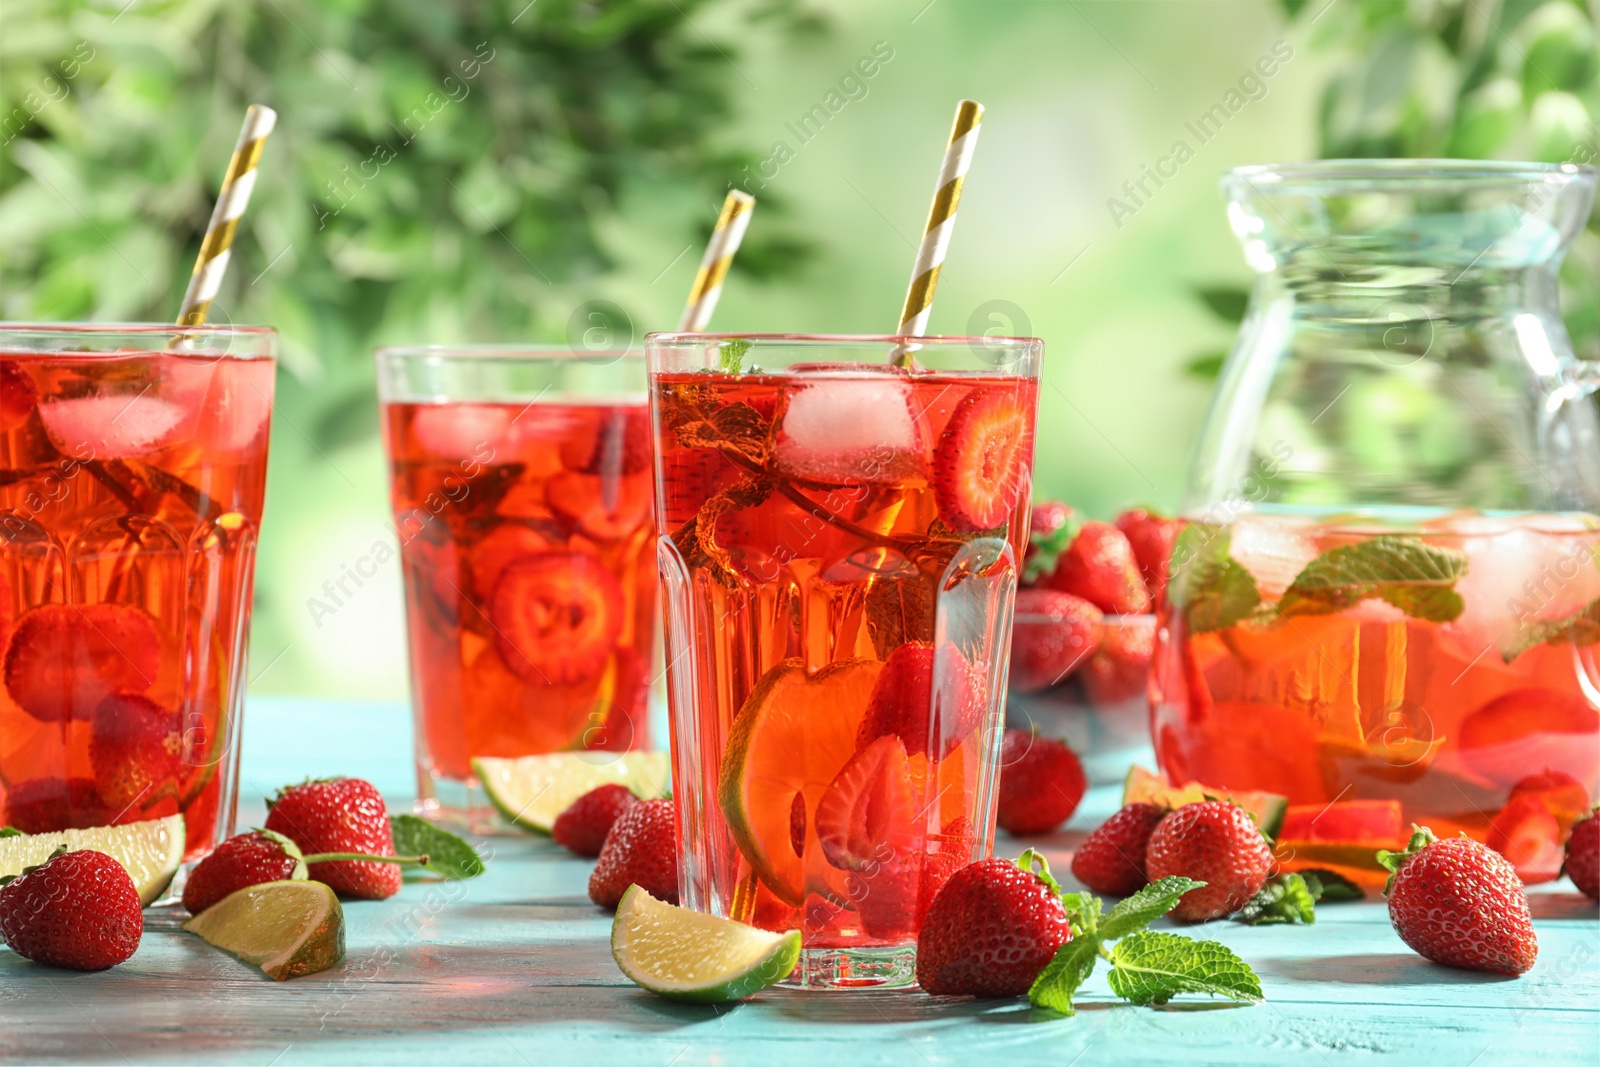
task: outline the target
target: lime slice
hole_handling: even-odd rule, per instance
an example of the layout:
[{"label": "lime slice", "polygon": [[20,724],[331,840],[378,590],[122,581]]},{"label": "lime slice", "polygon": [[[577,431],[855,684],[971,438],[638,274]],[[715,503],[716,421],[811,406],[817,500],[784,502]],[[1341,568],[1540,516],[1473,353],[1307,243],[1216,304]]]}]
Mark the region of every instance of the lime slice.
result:
[{"label": "lime slice", "polygon": [[71,851],[92,850],[104,853],[117,860],[130,874],[143,905],[149,906],[165,891],[181,863],[185,844],[185,824],[181,814],[163,818],[120,825],[0,838],[0,877],[20,875],[24,868],[41,864],[60,847]]},{"label": "lime slice", "polygon": [[669,775],[668,755],[664,752],[597,752],[564,752],[517,758],[474,757],[472,768],[494,806],[512,823],[535,832],[549,833],[555,819],[578,798],[601,785],[620,783],[642,798],[648,799],[664,795]]},{"label": "lime slice", "polygon": [[799,931],[772,932],[660,902],[636,885],[629,888],[618,905],[610,939],[613,955],[621,970],[638,985],[668,998],[705,1003],[726,1002],[745,998],[789,976],[796,964],[802,944]]},{"label": "lime slice", "polygon": [[1125,780],[1123,805],[1142,802],[1173,808],[1210,799],[1227,800],[1245,809],[1268,837],[1276,839],[1282,828],[1288,804],[1285,796],[1268,792],[1230,790],[1192,782],[1180,787],[1170,786],[1163,774],[1134,765],[1130,769]]},{"label": "lime slice", "polygon": [[280,981],[326,970],[342,960],[346,951],[342,910],[334,891],[323,883],[313,881],[275,881],[248,886],[233,893],[182,925],[183,929],[259,968],[272,978]]}]

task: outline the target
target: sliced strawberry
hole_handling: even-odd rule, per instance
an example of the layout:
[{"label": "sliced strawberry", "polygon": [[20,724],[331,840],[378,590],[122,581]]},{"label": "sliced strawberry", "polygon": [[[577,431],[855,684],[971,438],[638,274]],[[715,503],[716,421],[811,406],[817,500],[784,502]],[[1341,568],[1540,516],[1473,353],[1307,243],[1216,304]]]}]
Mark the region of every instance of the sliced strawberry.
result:
[{"label": "sliced strawberry", "polygon": [[160,640],[154,619],[140,608],[121,604],[70,605],[48,604],[31,609],[19,619],[4,661],[5,686],[13,701],[35,718],[48,722],[89,717],[102,700],[115,691],[141,693],[155,681],[160,665]]},{"label": "sliced strawberry", "polygon": [[885,736],[898,735],[908,753],[919,753],[936,762],[950,756],[981,722],[987,706],[984,672],[968,662],[957,647],[947,645],[940,655],[932,644],[912,641],[898,646],[890,655],[876,681],[856,741],[861,750]]},{"label": "sliced strawberry", "polygon": [[1590,794],[1583,784],[1571,775],[1560,771],[1547,770],[1520,780],[1511,789],[1510,798],[1527,795],[1537,798],[1555,817],[1564,836],[1577,821],[1591,809]]},{"label": "sliced strawberry", "polygon": [[1104,618],[1099,609],[1079,597],[1049,589],[1021,589],[1016,595],[1009,677],[1010,688],[1021,693],[1039,692],[1063,682],[1100,646]]},{"label": "sliced strawberry", "polygon": [[1138,614],[1150,611],[1151,601],[1132,548],[1126,536],[1113,525],[1095,520],[1083,522],[1066,551],[1062,553],[1053,571],[1040,579],[1039,584],[1081,597],[1108,614]]},{"label": "sliced strawberry", "polygon": [[938,444],[934,459],[934,487],[940,515],[951,528],[965,532],[987,531],[1004,525],[1029,486],[1033,449],[1032,412],[1018,396],[976,388],[958,404]]},{"label": "sliced strawberry", "polygon": [[1530,764],[1581,778],[1592,776],[1594,767],[1600,763],[1600,716],[1589,702],[1577,693],[1530,686],[1508,692],[1480,707],[1462,722],[1457,741],[1463,760],[1479,773],[1508,787],[1523,778]]},{"label": "sliced strawberry", "polygon": [[1128,539],[1151,597],[1157,603],[1162,602],[1168,582],[1170,562],[1173,545],[1184,524],[1183,520],[1164,517],[1143,507],[1125,510],[1115,518],[1115,525]]},{"label": "sliced strawberry", "polygon": [[1532,884],[1556,880],[1559,876],[1564,858],[1560,826],[1555,816],[1537,796],[1525,793],[1512,796],[1491,822],[1486,840],[1487,845],[1509,860],[1524,883]]},{"label": "sliced strawberry", "polygon": [[27,834],[33,834],[111,825],[116,819],[117,811],[101,799],[94,779],[77,777],[64,780],[57,777],[43,777],[18,782],[4,792],[4,818],[0,820],[0,825],[8,825]]},{"label": "sliced strawberry", "polygon": [[844,871],[869,871],[887,863],[903,863],[920,845],[916,816],[916,799],[905,747],[897,735],[881,737],[855,754],[833,780],[816,807],[816,833],[827,862]]},{"label": "sliced strawberry", "polygon": [[179,770],[182,745],[179,714],[137,693],[111,693],[97,706],[91,721],[89,756],[101,797],[114,807],[147,807],[165,795],[173,795]]},{"label": "sliced strawberry", "polygon": [[678,449],[665,454],[659,490],[663,506],[663,522],[670,528],[676,528],[695,516],[708,499],[734,484],[739,476],[738,467],[713,449]]},{"label": "sliced strawberry", "polygon": [[560,451],[563,464],[570,470],[581,473],[612,476],[642,472],[650,467],[652,459],[652,444],[649,412],[644,406],[619,406],[612,408],[596,408],[577,422],[561,443]]},{"label": "sliced strawberry", "polygon": [[527,680],[569,683],[581,682],[597,674],[612,651],[622,624],[623,598],[619,584],[595,556],[582,553],[549,552],[521,558],[505,567],[493,596],[490,611],[500,655],[511,670]]},{"label": "sliced strawberry", "polygon": [[146,394],[96,395],[53,401],[40,405],[39,412],[52,442],[64,453],[77,458],[103,460],[135,456],[164,446],[186,416],[182,407],[160,397]]},{"label": "sliced strawberry", "polygon": [[575,524],[583,534],[601,541],[615,541],[634,535],[648,524],[651,516],[651,480],[641,473],[623,476],[599,476],[564,471],[549,478],[544,489],[549,508]]},{"label": "sliced strawberry", "polygon": [[[551,540],[529,526],[517,522],[507,521],[498,524],[471,548],[467,554],[473,589],[480,601],[486,604],[490,601],[504,568],[513,561],[522,557],[547,552],[553,547]],[[446,602],[453,602],[457,594],[452,589]]]},{"label": "sliced strawberry", "polygon": [[1141,616],[1106,620],[1100,646],[1081,671],[1086,691],[1091,705],[1098,708],[1110,708],[1131,700],[1146,700],[1150,665],[1154,654],[1156,633],[1155,617]]},{"label": "sliced strawberry", "polygon": [[22,425],[34,409],[37,401],[37,390],[31,377],[16,361],[0,361],[0,430],[13,429]]}]

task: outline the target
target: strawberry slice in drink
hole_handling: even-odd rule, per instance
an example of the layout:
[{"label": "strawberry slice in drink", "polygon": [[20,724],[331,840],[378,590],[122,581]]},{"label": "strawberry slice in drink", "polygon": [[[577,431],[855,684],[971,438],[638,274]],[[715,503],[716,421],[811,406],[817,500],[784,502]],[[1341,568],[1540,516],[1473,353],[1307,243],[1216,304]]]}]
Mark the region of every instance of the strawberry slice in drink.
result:
[{"label": "strawberry slice in drink", "polygon": [[160,639],[154,619],[140,607],[110,603],[86,605],[45,604],[30,610],[19,619],[4,661],[4,683],[11,700],[38,720],[50,722],[89,718],[99,704],[113,692],[143,693],[154,682],[160,667]]},{"label": "strawberry slice in drink", "polygon": [[570,470],[587,474],[610,475],[633,474],[648,470],[652,460],[651,430],[648,410],[643,407],[618,407],[612,408],[596,408],[592,416],[578,420],[561,442],[560,451],[563,464]]},{"label": "strawberry slice in drink", "polygon": [[136,693],[114,693],[106,697],[95,710],[91,721],[89,756],[100,793],[108,804],[121,808],[136,806],[146,808],[165,797],[174,796],[181,763],[182,738],[178,713]]},{"label": "strawberry slice in drink", "polygon": [[57,777],[42,777],[20,781],[4,791],[0,825],[10,826],[27,834],[54,832],[67,829],[84,829],[142,818],[137,814],[119,816],[118,810],[106,804],[100,796],[93,779],[82,777],[64,779]]},{"label": "strawberry slice in drink", "polygon": [[1579,693],[1529,686],[1508,692],[1486,703],[1462,721],[1457,740],[1462,760],[1477,773],[1503,787],[1512,787],[1532,769],[1557,771],[1580,780],[1593,780],[1596,766],[1600,766],[1600,713]]},{"label": "strawberry slice in drink", "polygon": [[940,515],[951,528],[964,532],[981,532],[1005,525],[1030,485],[1029,470],[1033,453],[1033,436],[1029,411],[1023,400],[1014,394],[976,388],[958,404],[940,440],[934,458],[934,487]]},{"label": "strawberry slice in drink", "polygon": [[[489,603],[506,566],[523,557],[547,552],[553,547],[551,541],[537,530],[520,522],[507,521],[498,524],[466,553],[472,581],[472,588],[482,603]],[[458,594],[451,590],[451,599]]]},{"label": "strawberry slice in drink", "polygon": [[504,567],[490,604],[490,618],[496,630],[497,648],[507,667],[525,680],[568,684],[584,681],[598,673],[613,650],[622,625],[623,595],[619,584],[595,556],[583,553],[546,552],[524,557]]},{"label": "strawberry slice in drink", "polygon": [[183,407],[157,396],[146,394],[98,395],[53,401],[39,405],[39,412],[50,440],[65,454],[83,460],[106,460],[136,456],[162,447],[172,438],[187,414]]},{"label": "strawberry slice in drink", "polygon": [[14,429],[24,424],[34,409],[37,399],[37,390],[31,377],[16,361],[0,361],[0,430]]},{"label": "strawberry slice in drink", "polygon": [[627,476],[601,476],[565,471],[549,479],[545,488],[546,502],[554,512],[574,523],[584,535],[603,541],[616,541],[641,531],[649,522],[652,493],[650,480],[641,473]]},{"label": "strawberry slice in drink", "polygon": [[873,741],[855,754],[834,779],[818,803],[815,814],[817,839],[828,862],[840,870],[863,871],[894,861],[903,861],[914,851],[920,851],[921,838],[916,823],[916,795],[905,744],[892,733]]},{"label": "strawberry slice in drink", "polygon": [[935,763],[951,755],[979,724],[987,707],[985,677],[953,644],[944,647],[941,654],[929,643],[911,641],[898,646],[886,660],[876,682],[858,736],[858,747],[864,750],[885,736],[898,736],[909,754],[921,753]]}]

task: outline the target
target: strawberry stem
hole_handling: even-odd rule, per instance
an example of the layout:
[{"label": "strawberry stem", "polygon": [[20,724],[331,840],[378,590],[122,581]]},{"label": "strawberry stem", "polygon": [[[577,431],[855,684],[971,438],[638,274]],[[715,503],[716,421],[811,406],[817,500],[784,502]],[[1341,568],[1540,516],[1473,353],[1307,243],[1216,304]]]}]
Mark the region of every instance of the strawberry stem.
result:
[{"label": "strawberry stem", "polygon": [[385,856],[357,853],[319,853],[305,856],[304,860],[308,865],[317,863],[353,861],[391,863],[403,865],[426,865],[430,859],[429,855],[409,856]]}]

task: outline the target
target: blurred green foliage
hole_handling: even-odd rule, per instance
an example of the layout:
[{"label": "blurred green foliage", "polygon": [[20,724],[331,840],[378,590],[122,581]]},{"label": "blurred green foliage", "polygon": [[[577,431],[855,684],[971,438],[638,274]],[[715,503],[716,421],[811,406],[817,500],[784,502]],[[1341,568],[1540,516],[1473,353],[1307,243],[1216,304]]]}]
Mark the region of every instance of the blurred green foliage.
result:
[{"label": "blurred green foliage", "polygon": [[[0,44],[0,257],[0,315],[7,319],[164,321],[174,317],[246,105],[265,102],[280,114],[212,321],[263,322],[278,326],[285,369],[279,413],[322,449],[376,431],[370,352],[378,342],[563,339],[583,290],[612,266],[620,204],[631,188],[688,188],[708,212],[681,220],[685,239],[702,240],[729,178],[757,158],[725,135],[742,82],[734,61],[739,35],[818,33],[818,20],[782,0],[490,0],[461,5],[419,0],[269,0],[261,5],[198,0],[6,0]],[[758,277],[787,271],[804,246],[770,223],[745,244],[737,269]]]},{"label": "blurred green foliage", "polygon": [[[1600,11],[1594,0],[1362,0],[1280,0],[1290,18],[1311,25],[1314,47],[1341,56],[1323,92],[1318,117],[1321,158],[1407,158],[1436,157],[1600,164],[1600,51],[1595,24]],[[1578,356],[1600,360],[1600,206],[1597,202],[1585,233],[1576,241],[1562,270],[1562,307]],[[1245,292],[1211,287],[1196,294],[1208,308],[1230,323],[1241,319]],[[1188,373],[1210,379],[1219,374],[1224,353],[1209,350],[1187,363]]]}]

